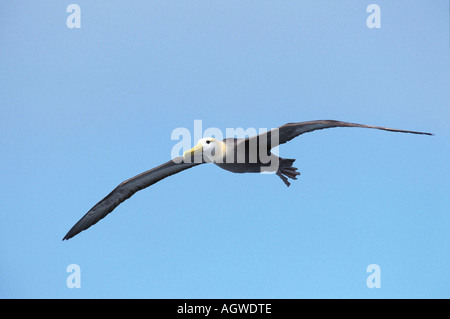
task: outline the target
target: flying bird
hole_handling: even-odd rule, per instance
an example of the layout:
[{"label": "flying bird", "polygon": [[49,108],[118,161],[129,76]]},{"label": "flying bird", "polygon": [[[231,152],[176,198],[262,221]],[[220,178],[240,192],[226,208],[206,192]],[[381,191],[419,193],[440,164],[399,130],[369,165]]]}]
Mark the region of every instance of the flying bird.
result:
[{"label": "flying bird", "polygon": [[287,159],[279,157],[271,153],[271,149],[287,142],[302,134],[322,129],[340,127],[349,127],[368,128],[396,132],[429,135],[434,135],[430,133],[395,129],[331,120],[318,120],[286,124],[280,127],[252,137],[239,139],[235,138],[226,138],[221,141],[210,137],[200,139],[197,145],[189,151],[184,152],[183,156],[177,157],[159,166],[140,174],[121,183],[111,192],[88,211],[69,231],[62,240],[67,240],[90,227],[110,213],[121,203],[137,192],[152,185],[165,178],[190,168],[206,163],[213,163],[223,169],[236,173],[246,173],[275,172],[287,186],[291,185],[288,179],[296,180],[299,173],[293,165],[295,159]]}]

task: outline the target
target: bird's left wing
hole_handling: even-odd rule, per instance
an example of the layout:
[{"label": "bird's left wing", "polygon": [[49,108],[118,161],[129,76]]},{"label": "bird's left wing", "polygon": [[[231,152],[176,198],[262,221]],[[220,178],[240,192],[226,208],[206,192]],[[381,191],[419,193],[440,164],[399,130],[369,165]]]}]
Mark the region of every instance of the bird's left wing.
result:
[{"label": "bird's left wing", "polygon": [[247,139],[249,141],[257,139],[258,143],[267,146],[268,150],[281,144],[283,144],[302,134],[323,129],[339,127],[352,127],[376,129],[385,131],[405,133],[429,135],[434,135],[430,133],[395,129],[377,126],[368,125],[332,120],[317,120],[315,121],[311,121],[286,124],[278,128],[272,130]]},{"label": "bird's left wing", "polygon": [[138,175],[123,182],[119,185],[110,193],[87,212],[69,231],[64,237],[63,240],[69,239],[93,225],[110,213],[121,203],[137,192],[152,185],[161,180],[169,176],[198,165],[202,164],[202,162],[184,163],[182,157],[178,157],[161,165]]}]

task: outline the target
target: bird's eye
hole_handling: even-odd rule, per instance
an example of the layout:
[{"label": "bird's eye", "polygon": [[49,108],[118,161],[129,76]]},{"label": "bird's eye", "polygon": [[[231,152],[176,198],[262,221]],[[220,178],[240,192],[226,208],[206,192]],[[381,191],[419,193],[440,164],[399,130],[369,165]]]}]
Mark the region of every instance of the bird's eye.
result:
[{"label": "bird's eye", "polygon": [[210,144],[211,141],[210,140],[206,140],[206,144]]}]

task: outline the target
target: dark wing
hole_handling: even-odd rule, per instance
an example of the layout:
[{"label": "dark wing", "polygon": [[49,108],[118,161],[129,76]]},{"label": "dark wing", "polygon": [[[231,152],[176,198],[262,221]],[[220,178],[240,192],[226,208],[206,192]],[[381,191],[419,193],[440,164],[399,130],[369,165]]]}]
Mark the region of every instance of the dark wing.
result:
[{"label": "dark wing", "polygon": [[182,157],[178,157],[170,161],[157,167],[140,174],[123,182],[119,185],[109,194],[88,211],[70,230],[63,239],[64,240],[70,239],[82,231],[85,230],[99,221],[112,211],[121,203],[137,192],[152,185],[161,180],[167,177],[203,163],[186,163],[182,162]]},{"label": "dark wing", "polygon": [[315,121],[311,121],[295,123],[289,123],[277,128],[250,138],[249,140],[257,138],[259,145],[263,144],[266,145],[269,150],[272,148],[285,143],[302,134],[305,133],[328,128],[341,127],[353,127],[377,129],[394,132],[409,133],[415,134],[434,135],[429,133],[388,128],[383,127],[359,124],[352,123],[333,120],[317,120]]}]

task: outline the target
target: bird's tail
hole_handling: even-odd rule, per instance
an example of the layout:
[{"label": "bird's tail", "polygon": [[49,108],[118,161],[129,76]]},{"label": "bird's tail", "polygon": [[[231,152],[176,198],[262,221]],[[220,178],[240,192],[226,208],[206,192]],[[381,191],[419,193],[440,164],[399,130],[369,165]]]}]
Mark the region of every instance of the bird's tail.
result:
[{"label": "bird's tail", "polygon": [[289,179],[297,180],[297,176],[301,174],[297,170],[297,168],[292,166],[295,161],[295,159],[288,159],[280,158],[279,167],[277,172],[276,173],[288,187],[290,186],[290,182],[289,182],[287,177],[291,178]]}]

